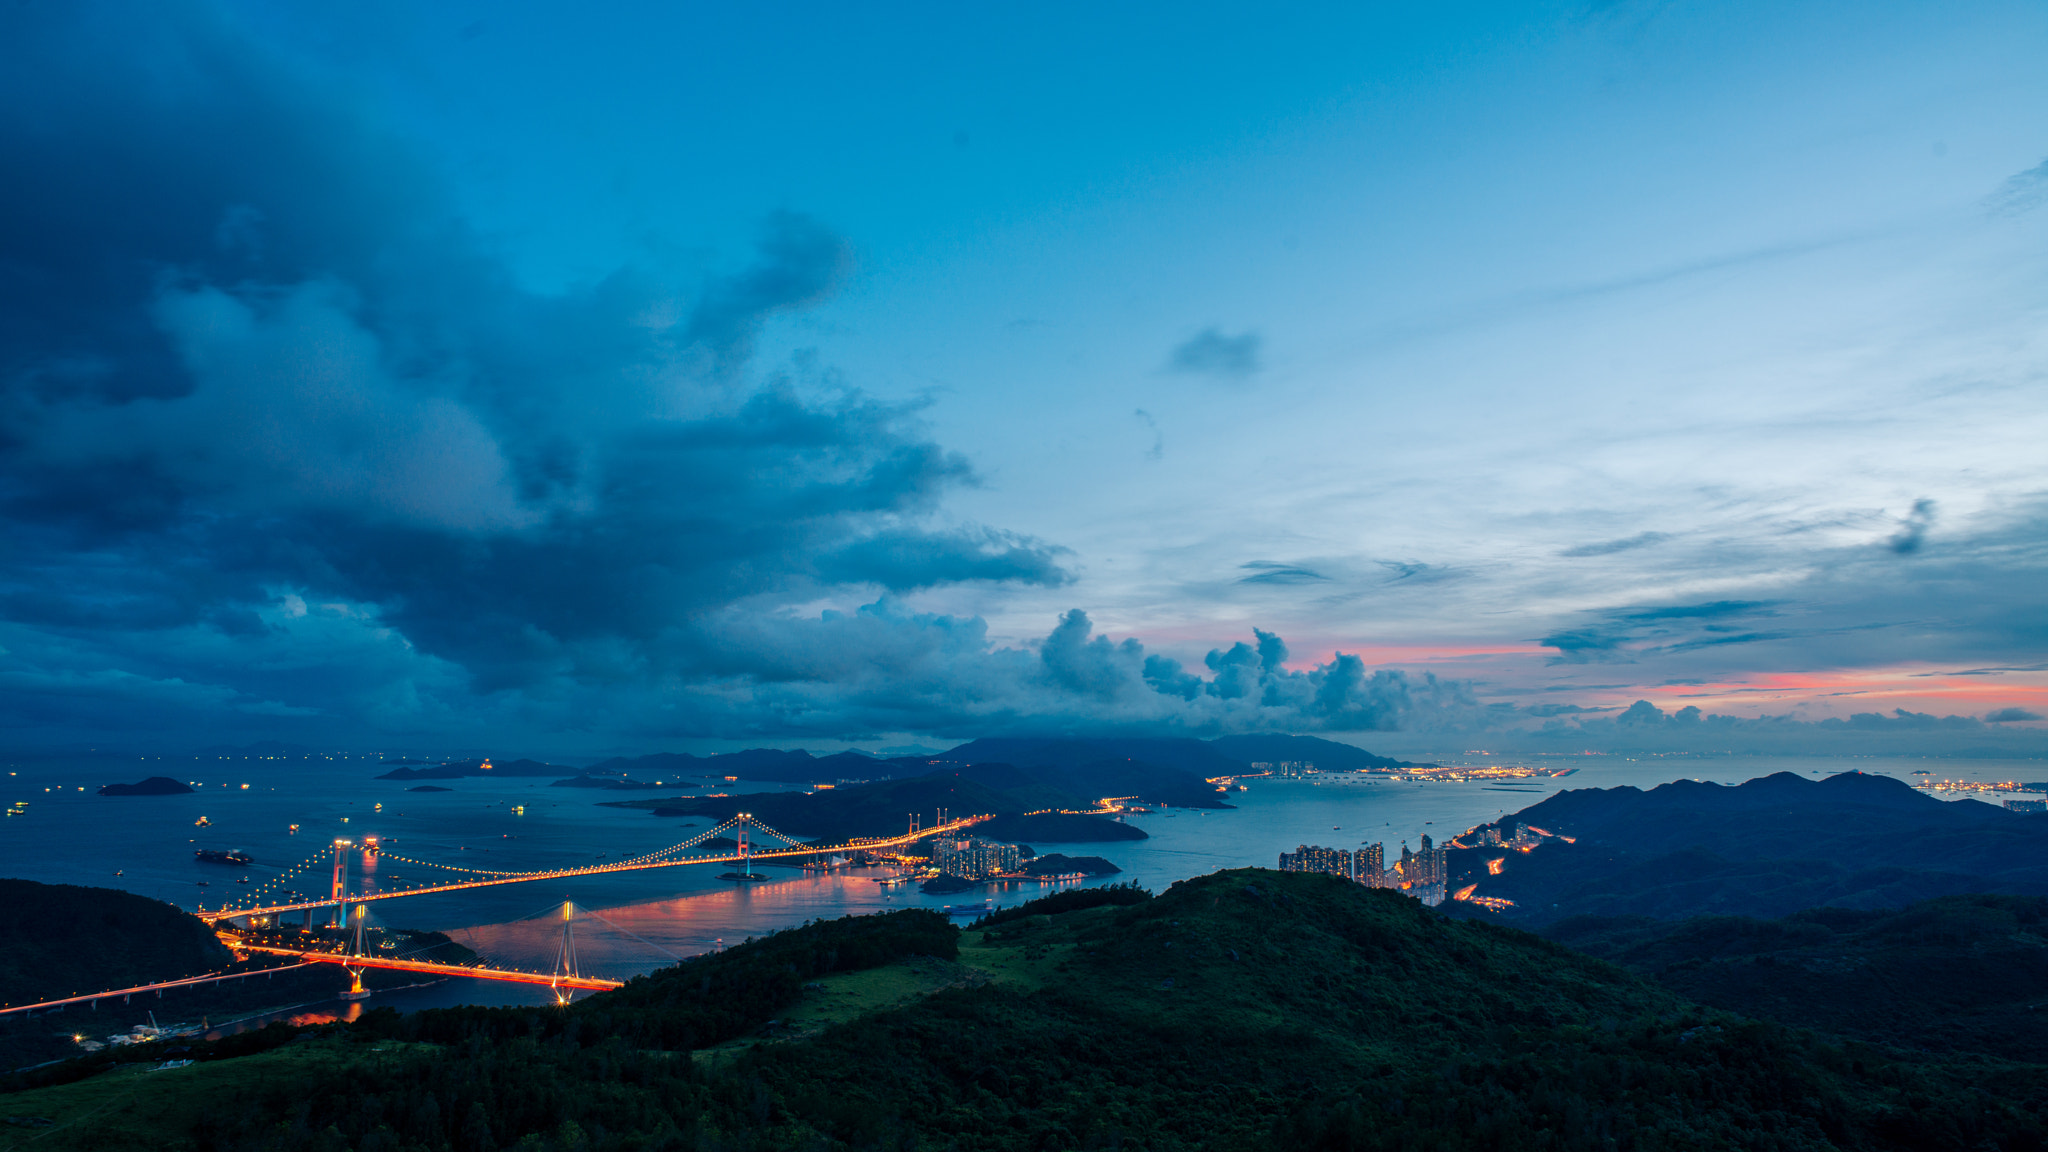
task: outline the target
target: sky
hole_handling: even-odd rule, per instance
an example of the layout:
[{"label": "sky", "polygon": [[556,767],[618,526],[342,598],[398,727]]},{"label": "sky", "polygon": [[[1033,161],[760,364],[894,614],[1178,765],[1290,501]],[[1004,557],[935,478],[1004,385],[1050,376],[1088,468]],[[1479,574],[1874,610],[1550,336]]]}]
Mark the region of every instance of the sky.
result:
[{"label": "sky", "polygon": [[0,408],[0,748],[173,747],[271,738],[344,748],[500,747],[563,755],[757,745],[881,748],[1023,732],[1316,732],[1371,746],[2048,750],[2048,10],[2037,4],[1672,3],[1377,5],[888,5],[116,3],[29,1],[0,14]]}]

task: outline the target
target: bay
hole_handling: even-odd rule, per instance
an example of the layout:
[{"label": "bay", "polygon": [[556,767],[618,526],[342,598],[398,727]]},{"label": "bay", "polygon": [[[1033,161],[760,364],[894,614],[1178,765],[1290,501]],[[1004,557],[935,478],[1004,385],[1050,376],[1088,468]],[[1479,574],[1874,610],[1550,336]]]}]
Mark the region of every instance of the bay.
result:
[{"label": "bay", "polygon": [[[703,832],[709,823],[601,806],[621,794],[551,787],[546,780],[471,778],[433,782],[447,792],[408,792],[419,783],[374,780],[384,766],[367,758],[322,762],[213,759],[10,764],[11,801],[27,801],[25,814],[0,822],[0,874],[47,882],[121,888],[197,910],[259,890],[325,893],[330,879],[321,851],[333,840],[376,833],[386,847],[371,876],[352,876],[350,887],[412,883],[457,868],[522,871],[567,867],[645,854]],[[1106,856],[1123,872],[1083,883],[1134,882],[1153,890],[1222,868],[1277,865],[1277,854],[1306,844],[1348,849],[1383,842],[1390,860],[1427,834],[1438,841],[1569,788],[1657,785],[1680,777],[1732,784],[1783,770],[1813,779],[1852,769],[1906,780],[2032,780],[2044,774],[2038,761],[1896,758],[1559,756],[1520,760],[1458,750],[1414,757],[1449,764],[1518,763],[1576,769],[1570,776],[1502,784],[1398,781],[1356,774],[1249,780],[1225,810],[1163,809],[1129,817],[1150,839],[1090,845],[1035,845],[1039,850]],[[560,904],[567,899],[582,909],[573,928],[581,971],[622,980],[693,954],[813,919],[907,907],[966,910],[1021,902],[1050,889],[1017,882],[945,897],[875,883],[886,871],[766,869],[772,880],[747,884],[719,880],[719,866],[694,866],[521,884],[371,903],[373,923],[447,932],[498,963],[527,969],[550,967],[561,942]],[[408,1009],[456,1003],[547,1003],[548,989],[464,979],[378,994],[377,1003]],[[164,797],[99,797],[98,786],[152,775],[186,779],[196,792]],[[685,794],[782,790],[790,785],[695,780]],[[199,863],[195,848],[243,849],[256,858],[247,868]],[[341,1015],[362,1006],[335,1003],[296,1010]]]}]

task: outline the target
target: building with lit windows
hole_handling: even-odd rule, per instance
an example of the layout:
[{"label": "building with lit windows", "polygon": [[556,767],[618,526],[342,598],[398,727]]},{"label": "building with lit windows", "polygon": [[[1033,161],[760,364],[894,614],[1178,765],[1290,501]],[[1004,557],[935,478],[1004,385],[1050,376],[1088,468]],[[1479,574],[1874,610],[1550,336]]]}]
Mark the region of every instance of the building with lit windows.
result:
[{"label": "building with lit windows", "polygon": [[1022,867],[1021,852],[1017,845],[978,839],[944,839],[934,842],[931,851],[931,864],[942,873],[967,879],[983,879],[991,876],[1017,873]]},{"label": "building with lit windows", "polygon": [[1313,872],[1334,875],[1349,879],[1354,878],[1354,862],[1352,853],[1347,850],[1302,845],[1293,853],[1280,853],[1279,858],[1279,869],[1284,872]]}]

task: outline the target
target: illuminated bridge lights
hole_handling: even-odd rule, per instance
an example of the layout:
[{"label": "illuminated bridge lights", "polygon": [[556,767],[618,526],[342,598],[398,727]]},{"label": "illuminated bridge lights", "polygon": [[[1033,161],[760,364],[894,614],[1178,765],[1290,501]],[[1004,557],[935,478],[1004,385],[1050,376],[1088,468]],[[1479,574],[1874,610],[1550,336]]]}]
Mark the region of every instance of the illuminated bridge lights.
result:
[{"label": "illuminated bridge lights", "polygon": [[[283,904],[197,911],[199,918],[211,922],[242,916],[273,916],[287,912],[333,907],[339,903],[372,901],[550,879],[578,877],[688,865],[805,856],[856,848],[852,845],[807,845],[763,825],[743,813],[693,838],[660,851],[612,863],[518,873],[497,873],[417,861],[406,861],[478,874],[480,878],[395,890],[342,895]],[[750,828],[780,840],[791,847],[755,851],[749,844],[738,851],[678,858],[676,854],[697,846],[724,832]],[[989,814],[960,818],[895,837],[863,841],[856,850],[868,851],[888,848],[958,831],[992,818]],[[342,852],[340,843],[326,851]],[[404,859],[383,853],[392,860]]]}]

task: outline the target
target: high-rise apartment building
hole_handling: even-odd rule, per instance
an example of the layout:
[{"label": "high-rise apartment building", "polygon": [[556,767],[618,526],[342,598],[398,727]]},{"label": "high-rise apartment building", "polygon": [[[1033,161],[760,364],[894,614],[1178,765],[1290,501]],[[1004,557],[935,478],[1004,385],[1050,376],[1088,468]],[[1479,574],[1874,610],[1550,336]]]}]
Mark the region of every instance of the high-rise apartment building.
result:
[{"label": "high-rise apartment building", "polygon": [[1383,884],[1382,874],[1385,870],[1383,844],[1375,843],[1360,847],[1355,853],[1356,879],[1373,887],[1379,887]]},{"label": "high-rise apartment building", "polygon": [[1352,878],[1354,865],[1353,855],[1349,850],[1302,845],[1293,853],[1281,853],[1279,857],[1279,869],[1284,872],[1314,872]]},{"label": "high-rise apartment building", "polygon": [[1021,853],[1017,845],[978,839],[950,840],[936,841],[932,848],[932,864],[943,873],[969,879],[982,879],[990,876],[1019,872],[1022,866]]}]

